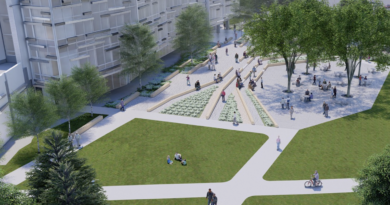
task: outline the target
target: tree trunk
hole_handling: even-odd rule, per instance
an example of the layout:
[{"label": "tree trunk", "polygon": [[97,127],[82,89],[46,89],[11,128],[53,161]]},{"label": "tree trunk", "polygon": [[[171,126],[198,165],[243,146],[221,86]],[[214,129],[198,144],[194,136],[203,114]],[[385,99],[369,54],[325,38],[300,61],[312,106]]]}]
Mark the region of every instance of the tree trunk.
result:
[{"label": "tree trunk", "polygon": [[40,149],[39,140],[38,134],[36,134],[37,142],[38,149],[38,153],[40,153]]},{"label": "tree trunk", "polygon": [[68,117],[68,123],[69,129],[69,133],[71,133],[71,128],[70,121],[70,117]]},{"label": "tree trunk", "polygon": [[286,66],[287,70],[288,83],[287,92],[291,92],[291,79],[293,72],[293,65],[292,61],[291,63],[288,62]]},{"label": "tree trunk", "polygon": [[91,113],[91,117],[93,117],[93,112],[92,101],[90,101]]},{"label": "tree trunk", "polygon": [[348,59],[344,62],[346,63],[346,67],[348,80],[347,97],[350,97],[350,89],[353,77],[354,77],[354,73],[356,69],[356,63],[352,63],[355,61],[352,59]]},{"label": "tree trunk", "polygon": [[309,66],[308,62],[308,58],[307,57],[306,64],[306,74],[308,74]]},{"label": "tree trunk", "polygon": [[358,77],[360,76],[361,66],[362,57],[360,54],[359,60],[359,64]]},{"label": "tree trunk", "polygon": [[142,74],[140,73],[139,72],[139,76],[140,82],[139,80],[140,89],[142,89],[142,83],[141,78]]}]

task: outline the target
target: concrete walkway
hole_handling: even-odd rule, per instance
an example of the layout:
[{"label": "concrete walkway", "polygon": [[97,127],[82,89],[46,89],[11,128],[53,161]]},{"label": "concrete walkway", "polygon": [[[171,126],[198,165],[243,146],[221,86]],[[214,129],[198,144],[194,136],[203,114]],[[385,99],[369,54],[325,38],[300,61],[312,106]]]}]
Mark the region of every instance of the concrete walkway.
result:
[{"label": "concrete walkway", "polygon": [[[284,195],[337,193],[352,192],[352,187],[358,184],[351,179],[332,179],[322,180],[323,188],[304,188],[305,180],[283,181],[264,181],[263,176],[300,129],[324,121],[315,121],[311,122],[303,121],[297,124],[291,123],[283,119],[285,114],[278,111],[275,104],[279,98],[279,93],[271,94],[277,89],[282,87],[281,75],[284,79],[286,74],[282,74],[283,66],[269,68],[265,73],[263,78],[265,83],[264,89],[257,88],[255,93],[262,101],[282,128],[264,127],[261,122],[256,122],[255,126],[244,123],[234,127],[230,122],[218,121],[219,114],[225,104],[219,101],[210,119],[196,118],[158,114],[159,110],[194,93],[183,96],[170,102],[152,112],[146,112],[146,109],[155,103],[179,91],[189,89],[185,84],[185,74],[180,74],[173,78],[171,87],[166,90],[155,98],[146,98],[140,97],[127,105],[125,112],[120,112],[116,109],[100,107],[94,107],[94,112],[109,115],[82,135],[81,144],[86,146],[128,122],[137,118],[169,122],[248,132],[266,134],[269,138],[265,143],[238,172],[229,182],[213,183],[144,185],[114,186],[104,186],[108,200],[125,200],[150,199],[205,197],[207,191],[210,187],[217,195],[221,204],[234,205],[243,203],[246,198],[257,195]],[[225,55],[225,47],[218,49],[219,63],[216,71],[210,71],[205,67],[191,75],[191,82],[201,78],[201,83],[210,81],[214,73],[223,72],[233,65],[234,69],[225,79],[229,79],[234,75],[236,69],[247,66],[240,75],[245,76],[256,62],[257,58],[248,66],[245,59],[239,63],[234,63],[234,56],[236,52],[241,56],[247,46],[234,48],[230,43],[229,48],[229,56]],[[26,174],[35,164],[31,162],[3,177],[6,183],[19,184],[25,180]],[[372,87],[371,94],[366,96],[371,100],[375,99],[382,84]],[[225,91],[227,95],[235,91],[235,81],[232,82]],[[282,142],[280,151],[276,151],[276,139],[279,135]],[[226,35],[228,38],[231,33],[220,33],[219,39],[221,43]],[[245,92],[241,91],[246,103],[251,103]],[[381,83],[387,73],[383,73],[377,76]],[[248,106],[253,116],[257,116],[253,106]],[[308,177],[315,170],[307,170]],[[86,107],[82,112],[89,112],[90,107]],[[364,105],[368,108],[371,104],[364,101]],[[240,113],[244,116],[245,112],[241,107]],[[297,105],[297,115],[301,108]],[[241,101],[237,95],[234,100]],[[308,116],[307,120],[312,120],[312,116]],[[304,91],[297,90],[297,95]],[[343,116],[352,113],[347,111]],[[257,72],[263,69],[259,66]],[[269,94],[269,98],[263,98]],[[300,103],[294,100],[294,104]],[[255,121],[260,119],[254,117]]]}]

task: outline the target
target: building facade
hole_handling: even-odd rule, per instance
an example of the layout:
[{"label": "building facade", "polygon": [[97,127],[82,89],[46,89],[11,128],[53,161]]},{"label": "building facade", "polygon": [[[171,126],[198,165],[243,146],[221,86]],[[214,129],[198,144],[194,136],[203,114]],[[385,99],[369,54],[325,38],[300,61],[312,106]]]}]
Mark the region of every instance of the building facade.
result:
[{"label": "building facade", "polygon": [[88,62],[95,66],[106,79],[111,90],[118,88],[127,84],[137,76],[124,76],[120,74],[122,68],[119,54],[121,29],[125,24],[141,24],[148,25],[156,40],[157,44],[156,48],[161,58],[173,51],[172,42],[175,35],[175,25],[177,16],[191,4],[199,4],[206,8],[211,25],[217,28],[226,21],[234,0],[104,0],[0,0],[0,148],[9,138],[5,122],[9,120],[8,113],[12,111],[7,106],[11,95],[22,91],[29,86],[43,88],[45,83],[51,79],[59,79],[62,75],[69,76],[72,68]]},{"label": "building facade", "polygon": [[[0,20],[2,40],[0,46],[4,47],[0,53],[0,61],[6,59],[6,62],[17,62],[15,53],[16,49],[12,38],[17,37],[20,44],[19,49],[26,51],[21,55],[23,67],[27,67],[34,87],[43,87],[46,80],[59,78],[63,75],[70,76],[72,68],[88,62],[95,66],[106,78],[111,90],[127,84],[137,76],[120,76],[121,64],[119,52],[121,29],[125,24],[134,24],[138,23],[149,25],[158,45],[156,49],[161,57],[173,51],[172,42],[175,32],[175,19],[185,8],[192,4],[199,4],[205,6],[212,26],[222,25],[227,19],[233,0],[105,0],[0,0]],[[12,26],[22,31],[14,35],[11,30]]]}]

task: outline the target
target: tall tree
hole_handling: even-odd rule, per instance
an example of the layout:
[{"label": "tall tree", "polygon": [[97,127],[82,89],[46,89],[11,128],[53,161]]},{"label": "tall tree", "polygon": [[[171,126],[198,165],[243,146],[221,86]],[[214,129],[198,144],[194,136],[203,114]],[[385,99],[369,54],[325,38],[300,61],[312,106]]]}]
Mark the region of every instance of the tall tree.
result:
[{"label": "tall tree", "polygon": [[390,204],[390,177],[390,145],[387,145],[384,151],[380,154],[375,154],[369,158],[362,169],[358,171],[358,175],[356,179],[359,185],[353,188],[354,192],[359,196],[362,201],[362,204]]},{"label": "tall tree", "polygon": [[155,47],[157,46],[156,42],[147,25],[135,24],[137,25],[126,25],[121,32],[123,35],[121,39],[121,50],[120,52],[122,64],[122,74],[127,75],[131,74],[139,77],[139,86],[142,87],[142,75],[144,72],[153,71],[158,69],[162,67],[162,61],[158,57]]},{"label": "tall tree", "polygon": [[305,26],[303,19],[303,12],[296,11],[295,8],[300,6],[295,1],[287,5],[273,4],[268,8],[263,7],[263,12],[254,15],[252,20],[246,23],[245,28],[246,35],[249,37],[251,44],[251,48],[256,53],[262,56],[273,56],[271,57],[281,56],[284,58],[288,80],[288,83],[286,92],[291,92],[290,85],[291,87],[291,77],[295,69],[295,63],[304,51],[303,47],[301,45],[305,44],[303,36],[303,31],[302,27]]},{"label": "tall tree", "polygon": [[232,7],[231,9],[232,13],[229,17],[230,23],[234,24],[238,24],[244,22],[250,21],[252,18],[253,14],[260,13],[262,12],[262,8],[271,6],[274,3],[283,4],[287,4],[292,1],[288,0],[240,0],[232,3]]},{"label": "tall tree", "polygon": [[70,121],[72,117],[76,114],[82,109],[84,108],[85,104],[87,104],[85,97],[86,96],[85,91],[81,89],[80,85],[75,82],[72,77],[63,76],[60,80],[51,80],[46,86],[46,91],[52,98],[54,100],[57,107],[57,111],[60,116],[68,121],[69,129],[69,133],[71,133],[71,128]]},{"label": "tall tree", "polygon": [[94,183],[96,174],[93,168],[86,164],[86,159],[80,158],[77,157],[77,153],[73,147],[61,134],[53,132],[51,135],[45,138],[45,151],[36,158],[36,164],[31,171],[27,173],[27,178],[29,185],[29,193],[32,198],[43,204],[61,204],[65,205],[72,204],[84,204],[89,205],[98,204],[105,204],[106,197],[102,188],[98,183]]},{"label": "tall tree", "polygon": [[206,10],[201,6],[197,4],[194,4],[189,6],[180,14],[176,20],[176,36],[174,40],[174,48],[178,49],[182,52],[186,54],[190,55],[192,64],[193,62],[193,57],[201,52],[206,50],[212,38],[212,28],[209,23]]},{"label": "tall tree", "polygon": [[334,14],[332,19],[333,31],[332,43],[328,44],[333,53],[339,57],[341,62],[345,65],[348,79],[348,84],[347,95],[349,98],[352,80],[354,76],[356,68],[361,66],[361,61],[363,56],[375,56],[377,59],[378,69],[385,69],[385,67],[390,62],[387,54],[383,53],[384,48],[390,45],[390,40],[388,37],[390,34],[390,17],[388,11],[384,8],[382,3],[378,1],[371,3],[366,0],[343,0],[343,6],[334,7]]},{"label": "tall tree", "polygon": [[306,70],[306,74],[308,74],[309,65],[314,65],[318,63],[320,59],[331,59],[331,52],[325,49],[330,40],[332,35],[331,28],[330,20],[331,16],[331,9],[326,1],[310,0],[303,0],[295,2],[295,12],[301,12],[302,18],[300,24],[304,24],[300,28],[304,30],[301,34],[302,42],[301,46],[303,51],[307,56]]},{"label": "tall tree", "polygon": [[72,76],[75,82],[79,84],[86,94],[86,99],[89,103],[91,108],[91,116],[93,116],[93,109],[92,104],[98,101],[103,95],[109,91],[109,87],[107,85],[107,81],[99,72],[96,67],[91,65],[92,64],[86,63],[88,64],[85,64],[81,67],[74,67],[72,70]]},{"label": "tall tree", "polygon": [[13,111],[14,120],[12,121],[11,116],[7,123],[8,127],[12,136],[20,137],[33,136],[37,138],[38,154],[40,151],[39,138],[38,134],[48,128],[55,123],[59,116],[56,113],[56,108],[52,102],[40,92],[36,91],[32,88],[28,88],[25,92],[20,93],[12,97],[10,104],[9,104]]}]

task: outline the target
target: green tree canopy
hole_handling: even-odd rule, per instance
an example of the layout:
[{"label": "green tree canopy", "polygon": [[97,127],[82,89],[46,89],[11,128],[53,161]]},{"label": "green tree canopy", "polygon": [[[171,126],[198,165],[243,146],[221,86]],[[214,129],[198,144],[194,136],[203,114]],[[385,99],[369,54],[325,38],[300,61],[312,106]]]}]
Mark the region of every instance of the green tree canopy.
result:
[{"label": "green tree canopy", "polygon": [[303,35],[304,29],[301,28],[305,25],[303,21],[304,17],[303,12],[295,10],[301,5],[295,1],[287,5],[273,4],[268,8],[263,7],[263,12],[254,15],[252,20],[246,23],[245,27],[245,31],[250,40],[251,44],[250,49],[262,56],[271,56],[273,57],[280,56],[284,57],[288,79],[287,92],[291,92],[290,88],[291,84],[291,77],[294,71],[296,62],[304,51],[304,47],[301,45],[305,45]]},{"label": "green tree canopy", "polygon": [[10,135],[18,137],[22,137],[33,136],[37,137],[38,152],[40,152],[39,138],[38,134],[48,128],[55,123],[58,118],[56,111],[56,107],[52,101],[46,97],[40,92],[32,88],[28,88],[26,91],[13,96],[9,104],[13,111],[13,121],[10,114],[8,122],[7,120],[7,125],[10,131]]},{"label": "green tree canopy", "polygon": [[86,63],[88,64],[85,64],[81,67],[74,67],[72,70],[72,76],[75,82],[79,84],[86,94],[86,99],[89,103],[91,107],[91,116],[93,116],[93,112],[92,103],[97,102],[103,95],[109,91],[109,87],[107,85],[107,81],[99,72],[96,67],[91,65],[92,64]]},{"label": "green tree canopy", "polygon": [[332,50],[333,54],[340,57],[340,61],[345,65],[348,79],[348,85],[347,96],[350,96],[350,90],[351,84],[356,68],[361,66],[361,61],[362,57],[370,55],[376,57],[379,70],[380,69],[385,69],[385,67],[389,62],[388,55],[383,52],[384,48],[390,45],[390,23],[390,13],[384,8],[382,3],[378,1],[372,3],[366,0],[344,0],[342,6],[338,6],[334,7],[332,22],[332,41],[328,45],[328,50]]},{"label": "green tree canopy", "polygon": [[63,77],[59,80],[51,80],[46,86],[46,91],[52,98],[55,102],[57,109],[58,115],[63,118],[68,120],[69,129],[69,133],[72,133],[71,128],[70,121],[73,116],[83,109],[87,102],[85,98],[86,94],[84,90],[80,86],[79,84],[74,81],[72,77],[61,76]]},{"label": "green tree canopy", "polygon": [[129,75],[129,74],[138,76],[140,81],[139,82],[140,87],[142,87],[142,83],[141,79],[144,72],[153,71],[162,67],[162,63],[161,59],[159,59],[155,48],[157,45],[149,28],[147,25],[135,24],[137,25],[125,25],[121,32],[123,35],[121,39],[121,50],[120,52],[122,64],[122,74],[125,75]]},{"label": "green tree canopy", "polygon": [[353,189],[356,194],[361,198],[363,204],[373,204],[371,205],[380,204],[390,204],[390,145],[387,145],[384,151],[380,154],[375,154],[369,158],[362,169],[358,171],[358,176],[355,180],[360,184]]},{"label": "green tree canopy", "polygon": [[197,4],[194,4],[189,6],[180,14],[176,20],[176,36],[174,40],[174,48],[179,49],[182,53],[190,55],[192,60],[194,56],[207,49],[212,38],[212,29],[209,23],[208,19],[208,15],[205,9],[201,6]]},{"label": "green tree canopy", "polygon": [[60,133],[53,133],[45,138],[45,149],[36,159],[36,163],[32,170],[26,174],[29,185],[29,193],[32,197],[34,199],[43,204],[78,204],[95,205],[106,204],[106,197],[102,188],[98,183],[94,182],[96,174],[93,168],[86,164],[86,159],[78,158],[75,149]]}]

